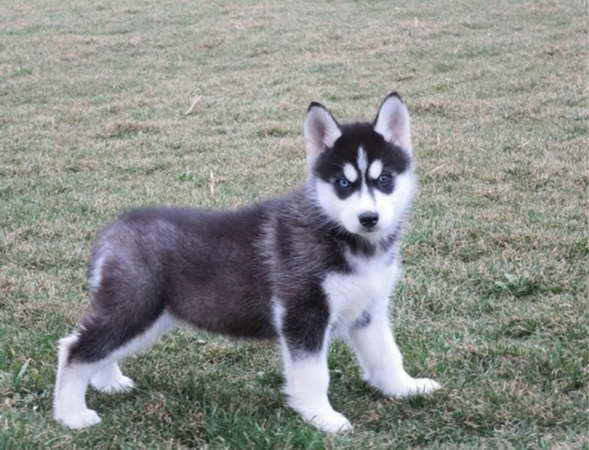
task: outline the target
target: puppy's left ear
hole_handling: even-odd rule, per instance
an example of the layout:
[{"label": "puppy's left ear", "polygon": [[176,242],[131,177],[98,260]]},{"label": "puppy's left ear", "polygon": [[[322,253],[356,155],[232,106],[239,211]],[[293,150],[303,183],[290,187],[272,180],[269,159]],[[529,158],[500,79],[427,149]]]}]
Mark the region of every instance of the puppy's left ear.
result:
[{"label": "puppy's left ear", "polygon": [[400,147],[410,155],[412,154],[411,133],[410,119],[408,110],[401,98],[396,92],[392,92],[384,99],[380,107],[377,115],[374,121],[374,127],[375,131],[383,136],[385,140],[394,144]]}]

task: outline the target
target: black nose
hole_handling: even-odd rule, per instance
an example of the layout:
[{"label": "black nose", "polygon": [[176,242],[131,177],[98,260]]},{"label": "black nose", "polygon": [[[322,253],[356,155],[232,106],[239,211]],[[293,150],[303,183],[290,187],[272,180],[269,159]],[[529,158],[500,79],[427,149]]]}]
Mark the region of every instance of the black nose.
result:
[{"label": "black nose", "polygon": [[366,228],[367,229],[372,229],[377,223],[379,219],[379,217],[378,213],[374,212],[366,212],[359,215],[359,220],[362,226]]}]

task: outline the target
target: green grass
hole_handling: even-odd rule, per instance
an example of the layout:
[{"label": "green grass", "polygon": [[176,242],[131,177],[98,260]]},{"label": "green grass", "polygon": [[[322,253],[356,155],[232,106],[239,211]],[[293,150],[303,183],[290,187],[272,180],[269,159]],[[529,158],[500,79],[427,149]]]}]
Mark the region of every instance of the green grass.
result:
[{"label": "green grass", "polygon": [[[589,342],[587,200],[588,191],[587,10],[583,1],[380,1],[280,2],[241,0],[214,2],[131,0],[99,2],[30,0],[0,4],[0,448],[392,448],[588,448]],[[52,422],[51,395],[54,379],[56,340],[71,331],[86,304],[85,269],[89,246],[98,227],[122,210],[138,205],[169,204],[233,207],[286,191],[300,181],[304,170],[302,120],[309,101],[323,101],[339,119],[372,118],[382,97],[393,88],[401,91],[412,112],[421,186],[405,248],[405,273],[395,300],[396,334],[411,374],[436,377],[445,387],[431,397],[397,401],[383,398],[362,383],[352,357],[345,347],[335,344],[330,358],[332,403],[356,425],[352,433],[327,437],[304,424],[282,405],[280,363],[274,346],[234,342],[185,330],[168,336],[149,353],[128,361],[124,369],[138,383],[138,390],[118,397],[89,393],[88,402],[104,419],[100,426],[74,433]],[[197,96],[200,100],[190,115],[184,114]]]}]

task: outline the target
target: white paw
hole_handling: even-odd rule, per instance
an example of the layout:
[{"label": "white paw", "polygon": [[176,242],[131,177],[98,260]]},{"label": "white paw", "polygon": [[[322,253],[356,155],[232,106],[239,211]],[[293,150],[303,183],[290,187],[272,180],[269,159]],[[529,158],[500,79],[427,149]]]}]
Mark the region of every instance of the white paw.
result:
[{"label": "white paw", "polygon": [[343,432],[352,429],[352,426],[345,416],[335,411],[327,412],[315,414],[309,413],[303,414],[303,418],[309,423],[324,432],[332,433]]},{"label": "white paw", "polygon": [[351,423],[347,420],[345,416],[337,412],[334,412],[328,415],[317,415],[312,418],[309,422],[320,430],[324,432],[332,433],[343,432],[351,429],[352,427]]},{"label": "white paw", "polygon": [[66,413],[55,413],[55,420],[64,425],[72,429],[79,429],[89,427],[97,424],[101,422],[100,418],[94,410],[87,409],[80,411],[69,411]]},{"label": "white paw", "polygon": [[441,388],[441,385],[435,381],[430,379],[422,378],[417,379],[408,377],[401,382],[393,385],[382,390],[385,395],[397,398],[401,398],[416,395],[428,394]]},{"label": "white paw", "polygon": [[132,379],[122,375],[115,378],[103,379],[99,377],[93,378],[91,381],[91,385],[97,390],[101,392],[110,394],[119,393],[125,393],[131,391],[135,387],[135,383]]}]

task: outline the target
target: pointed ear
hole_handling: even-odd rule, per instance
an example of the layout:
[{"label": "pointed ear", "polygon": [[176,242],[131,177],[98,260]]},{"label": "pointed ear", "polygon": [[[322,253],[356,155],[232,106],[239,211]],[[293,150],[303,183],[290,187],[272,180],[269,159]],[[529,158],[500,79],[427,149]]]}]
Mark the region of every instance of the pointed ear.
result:
[{"label": "pointed ear", "polygon": [[305,120],[304,125],[305,146],[307,155],[307,159],[310,163],[316,159],[319,154],[329,147],[332,147],[337,139],[341,136],[340,126],[337,122],[325,107],[319,103],[313,102],[309,106]]},{"label": "pointed ear", "polygon": [[385,140],[399,146],[410,154],[412,153],[411,134],[410,119],[408,110],[401,98],[396,92],[392,92],[385,98],[380,107],[377,115],[374,121],[374,127],[375,131],[383,136]]}]

